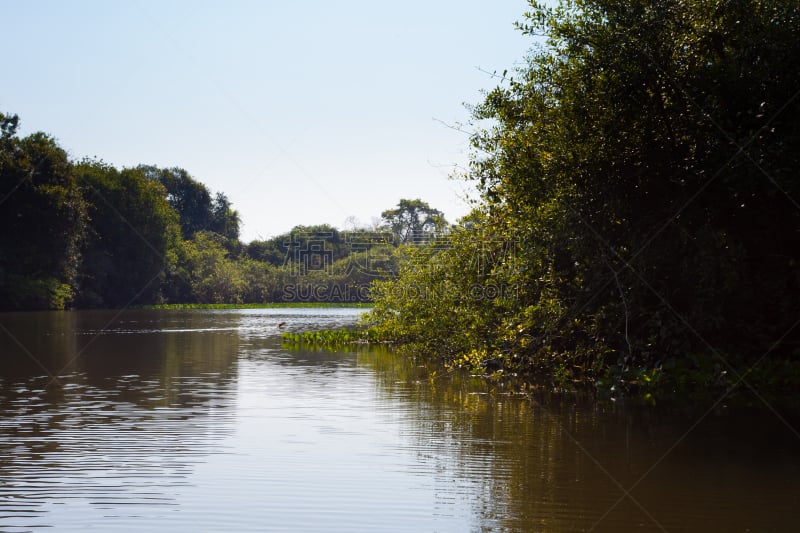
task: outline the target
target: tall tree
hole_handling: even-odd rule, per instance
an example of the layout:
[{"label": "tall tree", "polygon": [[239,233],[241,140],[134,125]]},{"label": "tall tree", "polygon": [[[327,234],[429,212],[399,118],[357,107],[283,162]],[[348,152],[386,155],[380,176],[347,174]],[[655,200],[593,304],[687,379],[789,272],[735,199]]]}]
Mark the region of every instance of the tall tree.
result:
[{"label": "tall tree", "polygon": [[238,212],[232,208],[232,204],[224,193],[219,192],[215,195],[211,211],[211,219],[208,229],[224,237],[227,241],[227,246],[229,249],[233,247],[238,243],[240,227],[240,218]]},{"label": "tall tree", "polygon": [[394,235],[397,243],[422,243],[427,241],[437,233],[447,228],[447,223],[442,212],[429,206],[426,202],[419,199],[401,199],[396,208],[384,211],[381,215],[383,221],[390,228]]},{"label": "tall tree", "polygon": [[0,115],[0,228],[0,306],[12,309],[43,308],[62,308],[72,301],[80,257],[79,249],[86,221],[86,205],[72,173],[70,163],[65,152],[52,137],[38,132],[22,139],[17,136],[19,121],[17,115]]},{"label": "tall tree", "polygon": [[149,178],[159,182],[165,187],[169,204],[179,215],[183,239],[192,239],[197,231],[210,230],[213,224],[214,208],[211,193],[205,185],[195,180],[186,170],[177,167],[164,169],[153,166],[143,166],[136,167]]},{"label": "tall tree", "polygon": [[230,250],[238,245],[240,226],[240,217],[225,194],[220,192],[213,196],[206,185],[197,181],[183,168],[160,168],[149,165],[142,165],[136,168],[147,177],[163,185],[167,193],[166,199],[179,216],[183,238],[190,241],[198,231],[211,231],[220,235],[226,240],[226,247]]}]

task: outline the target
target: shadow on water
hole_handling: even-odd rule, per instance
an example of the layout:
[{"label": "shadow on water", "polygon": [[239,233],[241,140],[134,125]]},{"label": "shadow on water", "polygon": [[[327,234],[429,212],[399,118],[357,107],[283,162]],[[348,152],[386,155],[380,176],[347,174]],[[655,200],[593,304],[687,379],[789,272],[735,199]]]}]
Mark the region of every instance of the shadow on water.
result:
[{"label": "shadow on water", "polygon": [[707,415],[701,410],[671,410],[635,405],[589,402],[574,397],[554,395],[539,398],[506,392],[495,383],[459,374],[429,380],[427,370],[384,350],[366,349],[358,352],[358,364],[374,370],[385,395],[406,405],[406,434],[422,453],[438,462],[441,475],[466,487],[478,531],[524,532],[529,531],[571,532],[576,531],[796,531],[795,509],[800,505],[800,440],[794,429],[768,411],[720,410]]}]

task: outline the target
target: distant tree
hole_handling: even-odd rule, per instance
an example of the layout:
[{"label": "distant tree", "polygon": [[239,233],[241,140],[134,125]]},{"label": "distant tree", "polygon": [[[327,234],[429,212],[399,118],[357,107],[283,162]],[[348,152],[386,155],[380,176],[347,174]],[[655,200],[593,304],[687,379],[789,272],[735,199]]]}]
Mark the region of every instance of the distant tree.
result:
[{"label": "distant tree", "polygon": [[208,229],[224,237],[227,241],[227,246],[230,250],[234,245],[238,245],[240,226],[240,217],[237,211],[233,209],[229,200],[224,193],[219,192],[215,195],[211,210],[211,219]]},{"label": "distant tree", "polygon": [[211,194],[206,186],[192,178],[186,170],[176,167],[163,169],[153,166],[143,166],[136,167],[149,178],[159,182],[165,187],[169,204],[179,215],[183,239],[191,239],[199,231],[211,229],[213,224],[214,206]]},{"label": "distant tree", "polygon": [[281,247],[280,243],[275,239],[267,240],[253,240],[245,246],[245,254],[250,258],[257,261],[268,263],[274,266],[280,266],[285,263],[287,255],[285,247]]},{"label": "distant tree", "polygon": [[142,165],[136,168],[147,177],[162,184],[166,191],[166,199],[179,216],[183,240],[191,240],[199,231],[211,231],[222,236],[229,251],[238,251],[239,242],[240,218],[238,212],[234,210],[227,196],[220,192],[213,196],[206,185],[194,179],[186,170],[177,167],[163,168],[147,165]]},{"label": "distant tree", "polygon": [[401,199],[397,208],[384,211],[381,215],[384,222],[391,230],[395,237],[397,243],[420,243],[429,241],[433,236],[447,228],[447,223],[442,212],[429,206],[426,202],[419,199],[412,200],[406,199]]},{"label": "distant tree", "polygon": [[253,241],[245,247],[246,254],[253,259],[268,262],[275,266],[279,266],[308,259],[310,255],[316,255],[328,264],[346,257],[350,252],[349,246],[341,231],[328,224],[306,226],[302,225],[295,226],[290,232],[282,234],[265,241]]},{"label": "distant tree", "polygon": [[86,224],[86,205],[72,173],[68,157],[52,137],[38,132],[22,139],[17,136],[19,116],[0,114],[0,247],[0,307],[9,309],[48,308],[63,308],[71,302],[74,292],[78,267],[80,259],[79,248]]}]

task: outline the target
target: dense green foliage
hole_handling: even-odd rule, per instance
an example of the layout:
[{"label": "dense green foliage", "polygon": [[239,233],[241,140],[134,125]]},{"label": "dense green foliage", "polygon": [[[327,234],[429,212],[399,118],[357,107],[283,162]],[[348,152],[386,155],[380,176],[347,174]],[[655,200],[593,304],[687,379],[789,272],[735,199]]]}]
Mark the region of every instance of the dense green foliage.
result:
[{"label": "dense green foliage", "polygon": [[17,135],[19,117],[0,115],[0,228],[0,305],[17,309],[62,308],[72,300],[76,286],[80,257],[79,246],[83,238],[87,219],[87,208],[65,151],[59,147],[53,138],[39,132],[21,139]]},{"label": "dense green foliage", "polygon": [[75,166],[74,172],[89,204],[88,238],[83,248],[81,271],[76,305],[86,307],[122,307],[133,304],[147,303],[159,300],[167,272],[175,268],[180,237],[178,216],[167,203],[164,187],[135,169],[118,170],[108,165],[96,162],[84,162]]},{"label": "dense green foliage", "polygon": [[564,379],[586,378],[613,385],[736,386],[747,373],[775,367],[779,376],[800,360],[800,179],[800,6],[787,0],[737,1],[670,0],[665,2],[598,0],[568,2],[551,9],[535,2],[520,29],[531,36],[547,36],[546,44],[530,54],[527,65],[490,92],[473,113],[481,128],[472,139],[476,150],[470,174],[483,191],[483,205],[446,246],[415,251],[398,280],[376,286],[377,303],[370,319],[383,337],[401,340],[452,365],[494,370],[539,371]]}]

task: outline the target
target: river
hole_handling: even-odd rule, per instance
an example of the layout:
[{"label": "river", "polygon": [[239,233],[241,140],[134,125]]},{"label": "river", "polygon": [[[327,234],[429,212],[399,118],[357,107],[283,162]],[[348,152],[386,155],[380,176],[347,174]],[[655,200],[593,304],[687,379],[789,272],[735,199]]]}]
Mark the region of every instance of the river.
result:
[{"label": "river", "polygon": [[283,348],[279,332],[344,326],[356,322],[358,309],[261,309],[214,311],[127,310],[0,314],[0,531],[112,531],[439,532],[549,532],[608,531],[787,532],[800,531],[800,438],[790,418],[764,408],[751,412],[719,407],[709,413],[576,401],[557,396],[544,401],[506,392],[478,380],[454,375],[428,379],[425,370],[382,349],[368,348],[334,353]]}]

